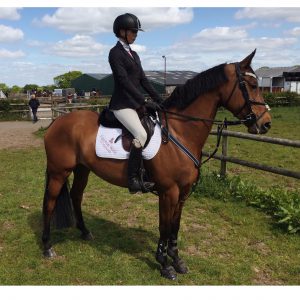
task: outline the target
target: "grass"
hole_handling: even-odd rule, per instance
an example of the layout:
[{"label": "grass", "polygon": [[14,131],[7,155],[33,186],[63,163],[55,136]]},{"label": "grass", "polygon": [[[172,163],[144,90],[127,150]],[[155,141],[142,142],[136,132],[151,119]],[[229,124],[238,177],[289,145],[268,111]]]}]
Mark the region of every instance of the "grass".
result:
[{"label": "grass", "polygon": [[92,174],[84,198],[83,210],[87,225],[95,237],[95,241],[87,242],[80,240],[79,233],[76,229],[53,231],[52,238],[58,258],[54,260],[42,259],[40,238],[41,232],[41,209],[44,181],[44,154],[42,149],[12,151],[0,150],[1,165],[0,170],[0,285],[171,285],[216,285],[299,284],[299,235],[290,235],[283,232],[275,226],[271,218],[240,201],[236,203],[219,201],[204,197],[200,199],[192,197],[188,200],[183,213],[179,244],[183,256],[190,268],[190,274],[179,276],[177,281],[171,283],[161,278],[154,257],[158,235],[158,202],[154,195],[132,196],[124,189],[109,185]]},{"label": "grass", "polygon": [[[300,234],[289,234],[278,227],[270,216],[247,205],[245,201],[220,201],[206,195],[201,197],[194,195],[189,198],[183,212],[179,241],[179,248],[190,269],[190,274],[180,275],[174,283],[161,278],[154,256],[158,238],[158,202],[156,197],[150,194],[141,196],[128,194],[127,190],[108,184],[92,174],[84,196],[83,210],[86,223],[96,239],[88,242],[80,240],[78,231],[74,228],[62,231],[52,230],[52,238],[58,258],[51,260],[43,260],[40,240],[41,234],[41,212],[44,184],[45,156],[42,147],[23,150],[0,150],[0,285],[300,285],[299,255],[300,247]],[[267,188],[273,186],[275,181],[283,189],[298,190],[297,181],[290,181],[290,185],[286,185],[286,179],[272,174],[260,173],[254,175],[254,171],[230,170],[230,175],[237,174]],[[284,133],[291,137],[299,124],[297,120],[295,126],[285,125],[291,129]],[[294,155],[288,152],[284,155],[287,162]],[[294,120],[293,112],[287,112],[290,120]],[[205,170],[219,167],[211,164]],[[273,122],[275,130],[280,125]],[[256,146],[251,144],[250,153]],[[277,114],[285,115],[283,110]],[[271,162],[276,163],[276,156]],[[295,160],[295,168],[299,162]]]}]

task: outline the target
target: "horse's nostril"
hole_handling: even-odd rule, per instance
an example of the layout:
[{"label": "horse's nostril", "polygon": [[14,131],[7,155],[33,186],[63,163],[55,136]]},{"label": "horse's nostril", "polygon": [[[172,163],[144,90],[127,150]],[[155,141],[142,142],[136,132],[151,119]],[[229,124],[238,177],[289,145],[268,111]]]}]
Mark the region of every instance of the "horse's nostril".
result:
[{"label": "horse's nostril", "polygon": [[263,126],[267,129],[269,130],[271,127],[271,122],[266,122]]}]

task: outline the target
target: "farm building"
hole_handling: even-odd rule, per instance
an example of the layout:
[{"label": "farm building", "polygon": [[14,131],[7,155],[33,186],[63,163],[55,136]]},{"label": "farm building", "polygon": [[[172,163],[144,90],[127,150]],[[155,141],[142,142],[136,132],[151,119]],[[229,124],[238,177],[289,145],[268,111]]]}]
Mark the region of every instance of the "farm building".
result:
[{"label": "farm building", "polygon": [[255,71],[255,72],[259,79],[259,85],[262,91],[276,92],[287,91],[296,92],[300,94],[300,66],[294,66],[292,67],[277,67],[271,68],[267,67],[263,67]]},{"label": "farm building", "polygon": [[[71,86],[75,89],[77,93],[82,94],[84,90],[84,92],[98,91],[102,95],[111,95],[113,91],[114,85],[113,75],[111,74],[87,73],[83,74],[71,82]],[[146,71],[145,73],[147,77],[153,86],[159,94],[171,93],[176,86],[184,84],[187,80],[193,77],[198,73],[190,71],[168,71],[166,74],[166,81],[165,78],[165,73],[162,71]],[[166,82],[166,88],[164,87]]]},{"label": "farm building", "polygon": [[71,87],[75,89],[78,95],[80,95],[84,93],[85,92],[90,92],[94,90],[98,91],[103,95],[110,95],[112,90],[113,90],[113,82],[112,75],[108,74],[92,73],[85,73],[87,74],[83,74],[75,79],[71,81]]},{"label": "farm building", "polygon": [[165,91],[168,95],[169,94],[176,88],[174,87],[184,84],[187,80],[192,78],[197,75],[197,73],[192,71],[167,71],[166,74],[166,78],[165,76],[165,72],[161,71],[146,71],[145,73],[148,79],[152,82],[156,82],[162,85],[166,85]]}]

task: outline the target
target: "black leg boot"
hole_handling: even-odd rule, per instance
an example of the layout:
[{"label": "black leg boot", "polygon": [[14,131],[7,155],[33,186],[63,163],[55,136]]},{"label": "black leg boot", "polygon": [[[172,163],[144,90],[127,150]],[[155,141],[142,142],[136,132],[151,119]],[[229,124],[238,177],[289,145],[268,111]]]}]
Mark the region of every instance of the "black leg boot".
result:
[{"label": "black leg boot", "polygon": [[137,148],[134,144],[135,143],[132,143],[129,156],[128,163],[128,186],[129,192],[133,194],[139,192],[144,192],[142,193],[150,192],[153,190],[154,184],[155,183],[143,181],[142,176],[143,172],[142,171],[142,147]]}]

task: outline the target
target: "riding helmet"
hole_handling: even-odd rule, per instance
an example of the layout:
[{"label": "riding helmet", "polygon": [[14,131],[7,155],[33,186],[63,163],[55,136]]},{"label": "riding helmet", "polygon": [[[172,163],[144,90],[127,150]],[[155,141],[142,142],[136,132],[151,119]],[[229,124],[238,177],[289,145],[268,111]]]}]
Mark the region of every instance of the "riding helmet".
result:
[{"label": "riding helmet", "polygon": [[124,13],[126,14],[120,15],[115,19],[113,26],[113,31],[118,38],[119,34],[119,33],[121,29],[123,29],[128,30],[133,29],[141,31],[145,31],[141,28],[141,24],[138,18],[134,15],[129,13]]}]

